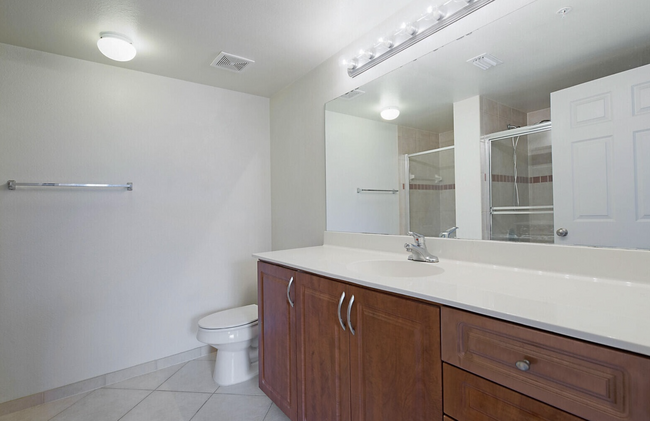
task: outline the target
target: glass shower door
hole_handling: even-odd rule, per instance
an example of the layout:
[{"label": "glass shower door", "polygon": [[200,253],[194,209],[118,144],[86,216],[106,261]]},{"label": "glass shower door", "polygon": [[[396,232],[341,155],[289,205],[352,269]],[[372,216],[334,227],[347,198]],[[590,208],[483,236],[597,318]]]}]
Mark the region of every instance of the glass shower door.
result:
[{"label": "glass shower door", "polygon": [[455,198],[454,146],[406,155],[406,176],[408,188],[408,215],[409,231],[417,232],[426,236],[439,236],[441,232],[455,226],[456,221]]},{"label": "glass shower door", "polygon": [[491,178],[490,188],[491,240],[543,243],[554,243],[553,224],[553,184],[551,150],[551,134],[549,125],[547,130],[533,133],[527,132],[525,127],[519,129],[511,135],[504,131],[490,139],[490,166]]}]

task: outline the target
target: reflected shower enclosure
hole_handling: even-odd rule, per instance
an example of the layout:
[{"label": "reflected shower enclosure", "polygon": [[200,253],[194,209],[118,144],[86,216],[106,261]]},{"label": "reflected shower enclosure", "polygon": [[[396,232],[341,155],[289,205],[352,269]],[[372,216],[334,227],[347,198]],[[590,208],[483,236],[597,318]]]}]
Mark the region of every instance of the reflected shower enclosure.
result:
[{"label": "reflected shower enclosure", "polygon": [[550,123],[542,125],[530,126],[514,129],[512,133],[500,132],[488,136],[490,148],[490,207],[491,221],[490,240],[543,243],[554,243],[553,194],[553,184]]},{"label": "reflected shower enclosure", "polygon": [[405,174],[408,212],[408,230],[428,236],[440,236],[441,232],[455,226],[456,222],[455,188],[454,146],[441,148],[407,155],[405,155]]}]

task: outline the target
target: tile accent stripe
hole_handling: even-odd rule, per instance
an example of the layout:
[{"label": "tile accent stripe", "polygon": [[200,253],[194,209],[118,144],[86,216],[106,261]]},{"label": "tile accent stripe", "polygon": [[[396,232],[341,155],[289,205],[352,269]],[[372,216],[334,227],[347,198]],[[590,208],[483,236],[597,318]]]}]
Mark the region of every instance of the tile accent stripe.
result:
[{"label": "tile accent stripe", "polygon": [[410,184],[409,187],[410,190],[431,190],[435,191],[448,190],[455,190],[455,184],[434,184],[436,185],[428,184]]},{"label": "tile accent stripe", "polygon": [[[517,179],[517,183],[527,184],[531,184],[546,183],[553,182],[553,175],[545,175],[543,176],[528,177],[518,176]],[[514,176],[497,174],[492,174],[492,182],[503,182],[514,183]]]}]

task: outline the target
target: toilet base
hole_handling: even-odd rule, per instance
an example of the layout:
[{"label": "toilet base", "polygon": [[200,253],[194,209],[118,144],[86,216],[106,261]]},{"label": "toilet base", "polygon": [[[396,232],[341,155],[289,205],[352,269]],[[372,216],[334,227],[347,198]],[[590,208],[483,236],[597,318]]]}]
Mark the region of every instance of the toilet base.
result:
[{"label": "toilet base", "polygon": [[227,386],[243,382],[257,376],[258,372],[257,353],[257,348],[250,347],[243,350],[234,351],[230,351],[222,349],[218,349],[216,358],[215,367],[213,374],[213,378],[216,383],[221,386]]}]

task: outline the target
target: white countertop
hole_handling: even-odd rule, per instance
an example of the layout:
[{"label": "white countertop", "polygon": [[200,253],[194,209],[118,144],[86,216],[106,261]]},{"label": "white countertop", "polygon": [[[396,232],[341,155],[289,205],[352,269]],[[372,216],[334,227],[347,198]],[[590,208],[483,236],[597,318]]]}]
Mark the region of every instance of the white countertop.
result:
[{"label": "white countertop", "polygon": [[[444,272],[437,275],[425,277],[399,278],[369,275],[353,271],[348,266],[353,262],[369,260],[407,260],[408,253],[397,253],[329,245],[253,254],[258,259],[381,290],[388,291],[482,314],[609,346],[650,356],[650,283],[593,277],[456,260],[440,257],[440,262],[434,264]],[[415,265],[432,265],[426,263],[410,262]]]}]

